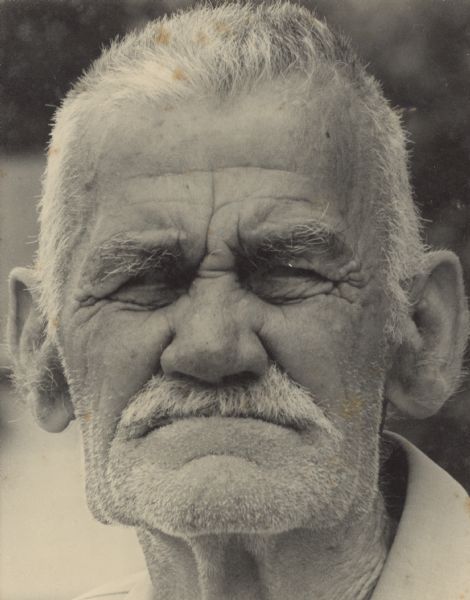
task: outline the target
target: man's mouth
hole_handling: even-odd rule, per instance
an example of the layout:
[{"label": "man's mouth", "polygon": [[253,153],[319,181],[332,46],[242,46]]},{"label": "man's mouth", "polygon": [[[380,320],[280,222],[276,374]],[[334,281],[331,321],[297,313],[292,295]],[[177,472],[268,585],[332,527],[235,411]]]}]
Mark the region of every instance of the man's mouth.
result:
[{"label": "man's mouth", "polygon": [[175,423],[190,419],[207,419],[213,417],[224,418],[232,420],[234,419],[245,420],[254,420],[289,429],[299,433],[305,430],[305,426],[298,422],[280,422],[276,420],[263,417],[258,415],[244,414],[239,414],[223,415],[214,413],[212,414],[190,414],[172,417],[167,416],[155,417],[150,419],[145,422],[141,422],[126,426],[124,435],[128,439],[135,439],[143,437],[154,431],[162,429]]},{"label": "man's mouth", "polygon": [[153,377],[140,392],[130,399],[119,420],[116,433],[120,439],[136,439],[158,430],[183,422],[204,424],[204,418],[210,423],[210,418],[218,418],[218,425],[243,426],[243,421],[289,430],[298,434],[312,429],[320,429],[332,436],[340,435],[313,395],[272,364],[265,377],[249,385],[241,386],[232,385],[219,388],[212,388],[189,381],[172,378],[161,374]]}]

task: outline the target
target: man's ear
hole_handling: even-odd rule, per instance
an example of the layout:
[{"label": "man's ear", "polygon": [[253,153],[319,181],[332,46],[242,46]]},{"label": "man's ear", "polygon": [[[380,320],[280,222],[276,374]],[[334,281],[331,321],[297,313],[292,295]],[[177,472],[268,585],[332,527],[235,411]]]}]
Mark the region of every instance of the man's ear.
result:
[{"label": "man's ear", "polygon": [[402,343],[396,348],[393,365],[388,375],[385,390],[386,397],[400,410],[416,418],[426,418],[436,413],[455,390],[459,382],[462,364],[462,359],[468,335],[468,310],[464,290],[462,272],[459,260],[456,255],[448,251],[429,252],[426,256],[423,272],[414,279],[410,292],[411,309],[404,325]]},{"label": "man's ear", "polygon": [[61,432],[74,417],[68,386],[57,350],[57,346],[47,333],[47,325],[38,308],[37,297],[37,281],[33,269],[15,268],[10,275],[10,303],[8,321],[8,334],[10,349],[14,363],[14,377],[21,392],[26,395],[38,422],[46,430],[52,432]]}]

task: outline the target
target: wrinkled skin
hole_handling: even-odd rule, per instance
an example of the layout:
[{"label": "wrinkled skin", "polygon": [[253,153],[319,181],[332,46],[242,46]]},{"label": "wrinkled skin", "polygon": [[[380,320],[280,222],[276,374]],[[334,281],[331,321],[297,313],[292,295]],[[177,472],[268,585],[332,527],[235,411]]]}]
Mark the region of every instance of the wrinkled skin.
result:
[{"label": "wrinkled skin", "polygon": [[[400,322],[401,342],[388,343],[385,332],[390,309],[383,253],[372,192],[383,184],[372,179],[375,146],[366,111],[359,111],[354,93],[335,76],[303,98],[298,79],[261,85],[247,95],[221,102],[210,99],[152,106],[135,103],[111,111],[95,110],[80,132],[80,152],[75,158],[86,206],[91,207],[70,258],[61,313],[44,319],[37,307],[37,270],[18,268],[11,273],[10,336],[17,380],[24,387],[39,423],[48,431],[62,431],[75,415],[83,432],[89,505],[99,519],[135,525],[147,560],[155,600],[312,600],[363,600],[370,598],[389,550],[395,524],[378,487],[380,435],[384,397],[416,418],[435,414],[455,388],[468,329],[468,315],[459,260],[449,251],[427,252],[409,288],[410,307]],[[383,467],[380,478],[398,501],[406,493],[394,486],[393,475]]]},{"label": "wrinkled skin", "polygon": [[[247,96],[218,105],[215,101],[187,102],[165,111],[146,106],[121,111],[103,121],[103,129],[89,143],[100,148],[92,190],[96,209],[75,252],[58,333],[76,410],[84,432],[89,499],[99,516],[183,536],[206,532],[283,531],[298,527],[332,528],[369,511],[377,493],[379,437],[387,346],[383,331],[388,312],[377,239],[364,220],[364,202],[353,182],[365,177],[367,166],[361,164],[354,99],[338,90],[304,102],[272,83]],[[114,434],[123,409],[155,373],[193,378],[211,387],[242,378],[263,378],[271,360],[311,393],[338,435],[333,436],[313,426],[302,432],[257,420],[205,418],[183,420],[137,439],[127,440]],[[113,236],[125,234],[140,242],[170,245],[177,241],[190,274],[180,286],[146,277],[138,281],[110,274],[98,283],[96,275],[106,271],[97,249]],[[288,233],[304,222],[323,222],[342,239],[338,250],[314,252],[269,269],[251,267],[242,276],[237,258],[245,246],[256,246],[267,234]],[[357,148],[349,161],[342,160],[352,146]]]}]

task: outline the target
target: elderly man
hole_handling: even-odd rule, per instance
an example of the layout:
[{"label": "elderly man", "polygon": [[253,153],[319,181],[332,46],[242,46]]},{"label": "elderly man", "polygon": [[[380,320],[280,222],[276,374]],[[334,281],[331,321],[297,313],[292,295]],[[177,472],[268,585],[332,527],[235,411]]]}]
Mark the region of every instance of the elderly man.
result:
[{"label": "elderly man", "polygon": [[269,6],[201,7],[152,24],[111,46],[75,86],[56,115],[42,202],[40,246],[36,269],[16,269],[12,275],[11,341],[17,378],[43,427],[58,432],[76,417],[83,433],[89,506],[98,519],[137,527],[149,572],[83,596],[141,600],[307,600],[426,600],[470,597],[470,517],[468,499],[461,487],[405,440],[382,431],[387,401],[417,418],[434,414],[457,386],[467,333],[467,314],[458,259],[449,251],[427,252],[423,245],[409,187],[404,137],[398,119],[346,43],[304,9],[280,3]]}]

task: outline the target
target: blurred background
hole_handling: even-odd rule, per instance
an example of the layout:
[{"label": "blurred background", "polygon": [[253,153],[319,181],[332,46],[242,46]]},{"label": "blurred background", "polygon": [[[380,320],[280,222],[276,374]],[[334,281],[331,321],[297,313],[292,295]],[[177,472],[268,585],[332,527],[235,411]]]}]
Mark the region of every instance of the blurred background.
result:
[{"label": "blurred background", "polygon": [[[189,1],[127,0],[0,0],[0,335],[0,465],[2,482],[0,500],[0,599],[5,600],[68,600],[81,591],[143,567],[143,560],[132,532],[97,525],[87,512],[82,491],[80,450],[77,430],[73,426],[59,436],[47,435],[37,428],[22,401],[14,394],[8,381],[9,365],[4,339],[7,304],[7,275],[12,266],[30,264],[36,245],[36,209],[51,117],[72,83],[110,40],[146,23],[150,19],[193,4]],[[470,291],[470,0],[319,0],[302,2],[350,37],[357,51],[383,85],[387,97],[401,114],[410,136],[411,172],[416,199],[424,219],[427,242],[434,247],[454,249],[463,263],[467,287]],[[407,436],[470,490],[470,388],[468,379],[464,381],[461,390],[436,417],[419,422],[397,417],[390,420],[389,427]]]}]

